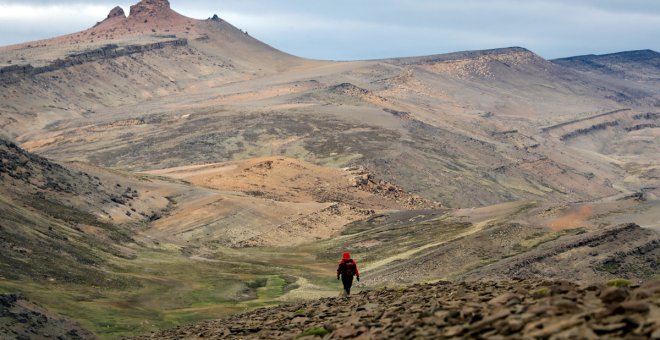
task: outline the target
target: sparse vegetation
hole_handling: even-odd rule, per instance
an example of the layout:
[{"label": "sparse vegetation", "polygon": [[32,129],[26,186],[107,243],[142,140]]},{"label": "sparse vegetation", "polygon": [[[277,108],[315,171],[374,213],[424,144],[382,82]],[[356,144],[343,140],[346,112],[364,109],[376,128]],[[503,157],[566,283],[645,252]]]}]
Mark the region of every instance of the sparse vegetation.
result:
[{"label": "sparse vegetation", "polygon": [[596,266],[596,270],[603,271],[612,274],[616,274],[620,269],[620,264],[618,261],[610,260]]},{"label": "sparse vegetation", "polygon": [[316,327],[312,327],[305,330],[298,336],[295,338],[299,338],[307,336],[315,336],[322,337],[329,333],[329,331],[323,327],[321,326],[314,326]]},{"label": "sparse vegetation", "polygon": [[537,289],[532,292],[532,296],[539,298],[550,296],[551,292],[549,288],[545,287],[542,287]]},{"label": "sparse vegetation", "polygon": [[618,287],[630,287],[628,286],[632,285],[632,281],[628,280],[629,279],[615,278],[617,279],[612,279],[607,282],[608,287],[609,286]]},{"label": "sparse vegetation", "polygon": [[561,233],[557,232],[538,232],[531,235],[527,236],[521,241],[514,245],[513,250],[518,253],[525,252],[542,244],[550,241],[555,240],[561,236]]}]

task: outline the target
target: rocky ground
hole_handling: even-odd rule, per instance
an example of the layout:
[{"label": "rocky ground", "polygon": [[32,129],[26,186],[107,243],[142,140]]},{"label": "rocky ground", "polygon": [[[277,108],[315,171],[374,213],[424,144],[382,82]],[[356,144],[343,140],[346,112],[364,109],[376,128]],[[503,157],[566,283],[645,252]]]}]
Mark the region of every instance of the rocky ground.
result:
[{"label": "rocky ground", "polygon": [[553,339],[576,338],[585,339],[608,338],[645,338],[660,339],[660,281],[653,281],[640,285],[616,286],[629,283],[622,280],[611,281],[607,284],[583,286],[564,281],[520,280],[516,281],[417,284],[403,289],[386,289],[360,292],[349,298],[329,298],[266,309],[260,309],[225,319],[183,326],[142,337],[141,339],[238,338],[247,339],[286,339],[307,337],[380,339],[403,338],[407,339],[428,338],[530,338]]},{"label": "rocky ground", "polygon": [[53,315],[37,305],[16,294],[4,294],[0,296],[0,339],[15,339],[19,340],[34,339],[90,339],[95,338],[92,333],[83,329],[75,323],[57,316]]}]

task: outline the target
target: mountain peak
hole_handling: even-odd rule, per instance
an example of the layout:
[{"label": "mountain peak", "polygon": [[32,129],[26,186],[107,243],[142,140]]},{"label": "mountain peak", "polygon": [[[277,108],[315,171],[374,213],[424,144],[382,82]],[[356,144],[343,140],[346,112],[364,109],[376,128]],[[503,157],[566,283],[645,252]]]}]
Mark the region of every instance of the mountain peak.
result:
[{"label": "mountain peak", "polygon": [[134,16],[151,15],[155,14],[164,10],[170,10],[170,4],[168,0],[143,0],[138,3],[130,7],[130,16]]}]

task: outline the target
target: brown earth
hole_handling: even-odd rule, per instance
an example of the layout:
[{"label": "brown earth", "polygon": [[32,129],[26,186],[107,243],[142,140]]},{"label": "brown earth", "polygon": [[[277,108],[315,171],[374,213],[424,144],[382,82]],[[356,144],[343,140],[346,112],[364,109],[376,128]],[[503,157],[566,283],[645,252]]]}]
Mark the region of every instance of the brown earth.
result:
[{"label": "brown earth", "polygon": [[393,339],[496,338],[533,338],[628,339],[660,337],[660,282],[652,281],[633,289],[625,287],[609,287],[602,285],[581,286],[565,281],[520,280],[512,281],[458,283],[442,282],[415,285],[400,289],[388,289],[364,291],[347,298],[328,298],[266,309],[260,309],[228,318],[179,327],[138,338],[143,339],[198,339],[202,338],[269,339],[315,338],[319,336],[325,339],[357,338],[362,339]]},{"label": "brown earth", "polygon": [[185,181],[196,186],[217,190],[218,194],[198,200],[182,199],[176,212],[153,224],[153,228],[145,232],[152,237],[190,246],[190,242],[202,246],[211,242],[237,247],[256,246],[289,246],[315,240],[326,239],[339,235],[347,224],[368,218],[377,212],[407,209],[421,209],[438,207],[438,204],[408,193],[395,185],[377,179],[362,168],[340,169],[320,166],[286,157],[264,157],[249,160],[180,167],[144,172],[153,176],[162,176]]},{"label": "brown earth", "polygon": [[363,209],[427,209],[439,206],[418,196],[410,194],[393,184],[377,179],[364,168],[354,167],[343,169],[324,167],[286,157],[275,157],[271,156],[239,161],[212,164],[188,166],[150,171],[144,173],[186,180],[195,185],[225,191],[239,191],[255,197],[262,197],[284,202],[302,203],[307,202],[338,202],[350,204]]}]

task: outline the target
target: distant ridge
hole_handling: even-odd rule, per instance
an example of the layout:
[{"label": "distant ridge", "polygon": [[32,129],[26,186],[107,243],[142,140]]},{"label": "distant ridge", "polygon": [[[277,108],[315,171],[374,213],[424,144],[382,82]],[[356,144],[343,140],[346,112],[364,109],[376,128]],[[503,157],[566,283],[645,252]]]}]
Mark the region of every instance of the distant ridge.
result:
[{"label": "distant ridge", "polygon": [[408,57],[384,59],[387,61],[406,64],[406,62],[416,63],[433,62],[438,62],[463,59],[471,59],[486,56],[492,56],[510,54],[519,53],[523,53],[537,56],[535,53],[523,47],[513,46],[514,47],[497,48],[493,49],[460,51],[447,53],[424,56]]},{"label": "distant ridge", "polygon": [[639,50],[625,51],[598,55],[594,54],[581,55],[554,59],[551,61],[556,61],[587,60],[598,60],[621,61],[643,61],[658,58],[660,58],[660,53],[657,52],[650,49]]},{"label": "distant ridge", "polygon": [[[579,71],[603,75],[617,79],[623,78],[634,79],[640,81],[657,81],[660,77],[660,53],[649,49],[628,51],[598,55],[593,54],[562,58],[551,60],[552,63]],[[649,88],[641,92],[635,92],[635,97],[650,97],[655,93],[653,89]],[[625,101],[629,99],[619,96],[619,101]],[[657,105],[657,102],[651,105]]]}]

